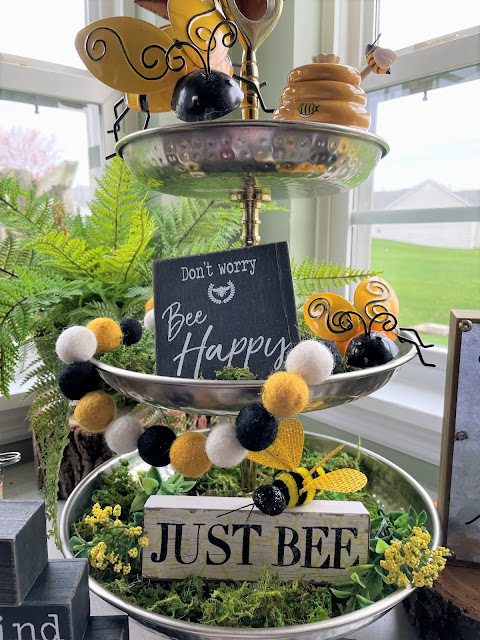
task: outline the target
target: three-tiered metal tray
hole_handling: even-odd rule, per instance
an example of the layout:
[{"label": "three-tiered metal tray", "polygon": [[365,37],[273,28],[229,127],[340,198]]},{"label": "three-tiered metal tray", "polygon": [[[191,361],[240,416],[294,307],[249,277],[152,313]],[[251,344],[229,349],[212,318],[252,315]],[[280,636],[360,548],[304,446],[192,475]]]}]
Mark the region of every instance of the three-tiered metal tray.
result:
[{"label": "three-tiered metal tray", "polygon": [[[259,243],[259,211],[262,203],[271,199],[325,196],[355,188],[366,180],[389,148],[381,138],[362,129],[318,123],[258,120],[257,97],[246,86],[242,120],[227,120],[160,127],[131,134],[118,142],[116,150],[136,176],[151,188],[166,194],[237,201],[242,208],[243,246],[248,247]],[[244,406],[259,399],[263,382],[196,380],[148,375],[113,367],[92,359],[100,374],[109,385],[129,397],[159,407],[212,415],[235,415]],[[401,589],[380,601],[352,613],[325,621],[285,628],[257,629],[233,629],[209,626],[177,620],[141,609],[112,594],[94,580],[90,579],[91,588],[99,596],[148,626],[180,640],[205,640],[215,638],[225,640],[298,638],[304,640],[332,640],[349,634],[371,623],[409,595],[413,587]],[[435,548],[440,542],[440,526],[435,507],[427,492],[402,469],[370,451],[360,449],[361,463],[369,479],[369,490],[385,509],[408,509],[409,505],[428,514],[427,524]],[[310,388],[309,411],[333,407],[367,396],[385,385],[417,353],[411,344],[401,343],[397,357],[385,365],[331,376],[321,384]],[[266,0],[266,15],[260,20],[250,20],[239,13],[240,0],[220,0],[226,15],[240,26],[244,51],[242,74],[258,84],[255,50],[272,29],[281,12],[281,0]],[[71,558],[68,542],[73,525],[90,503],[97,476],[119,464],[117,458],[104,464],[79,484],[67,502],[61,520],[62,549]],[[311,450],[320,452],[332,449],[338,441],[311,433],[306,435],[306,443]],[[126,456],[134,472],[145,466],[136,452]],[[358,450],[347,442],[344,450],[354,454]],[[167,466],[162,473],[173,473]]]}]

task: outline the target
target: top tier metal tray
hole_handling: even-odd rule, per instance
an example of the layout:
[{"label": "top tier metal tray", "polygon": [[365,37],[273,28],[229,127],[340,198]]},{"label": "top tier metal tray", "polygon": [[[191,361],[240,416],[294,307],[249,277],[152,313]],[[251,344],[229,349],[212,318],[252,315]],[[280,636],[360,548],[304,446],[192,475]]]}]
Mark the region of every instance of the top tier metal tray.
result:
[{"label": "top tier metal tray", "polygon": [[123,157],[134,174],[151,188],[168,194],[204,198],[213,197],[229,199],[232,193],[244,189],[246,179],[254,180],[255,186],[275,198],[309,197],[327,195],[355,188],[367,179],[379,161],[389,150],[387,143],[377,136],[362,129],[325,124],[282,121],[242,121],[205,122],[167,126],[138,132],[125,137],[116,145],[116,152]]}]

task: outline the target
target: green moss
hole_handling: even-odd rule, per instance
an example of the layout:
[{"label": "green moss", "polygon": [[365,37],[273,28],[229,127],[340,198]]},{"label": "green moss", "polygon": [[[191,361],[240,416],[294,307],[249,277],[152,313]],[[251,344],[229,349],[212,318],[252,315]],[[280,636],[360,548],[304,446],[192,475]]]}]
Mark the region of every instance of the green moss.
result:
[{"label": "green moss", "polygon": [[318,587],[300,582],[282,584],[277,575],[265,568],[258,583],[242,582],[225,583],[221,582],[207,582],[196,576],[191,576],[181,581],[166,583],[142,581],[141,576],[128,576],[105,582],[105,575],[98,570],[92,575],[103,584],[109,591],[131,603],[152,612],[178,619],[210,625],[232,627],[281,627],[328,619],[332,613],[331,595],[328,588]]},{"label": "green moss", "polygon": [[144,330],[141,340],[137,343],[130,346],[121,345],[116,349],[101,356],[100,360],[105,363],[115,367],[147,374],[155,374],[155,347],[154,332],[149,330]]}]

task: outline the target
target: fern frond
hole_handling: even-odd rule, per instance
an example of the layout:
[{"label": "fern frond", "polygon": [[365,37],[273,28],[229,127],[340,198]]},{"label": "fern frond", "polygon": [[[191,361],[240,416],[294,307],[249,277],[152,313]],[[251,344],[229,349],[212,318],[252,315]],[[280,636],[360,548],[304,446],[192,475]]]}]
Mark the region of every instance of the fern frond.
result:
[{"label": "fern frond", "polygon": [[134,223],[130,216],[132,211],[138,208],[138,194],[134,187],[135,181],[125,162],[116,156],[112,161],[107,164],[103,175],[97,182],[97,187],[93,200],[89,203],[91,214],[86,221],[86,229],[91,247],[101,246],[109,248],[114,251],[128,242]]},{"label": "fern frond", "polygon": [[54,217],[52,212],[53,200],[47,194],[37,198],[33,189],[26,191],[21,188],[18,182],[13,178],[6,176],[0,180],[0,224],[19,233],[33,233],[45,234],[55,226]]},{"label": "fern frond", "polygon": [[132,228],[130,235],[124,244],[120,245],[118,249],[104,259],[98,269],[98,276],[102,278],[105,282],[110,282],[126,284],[135,284],[139,279],[137,270],[140,264],[149,261],[151,254],[151,250],[147,249],[149,243],[155,231],[155,223],[145,208],[142,203],[142,207],[130,212],[130,217]]},{"label": "fern frond", "polygon": [[39,341],[37,345],[42,357],[29,375],[36,380],[27,396],[33,396],[34,400],[30,406],[28,415],[30,426],[36,437],[40,452],[40,468],[45,471],[44,493],[47,519],[51,521],[53,527],[48,533],[53,536],[58,548],[60,548],[57,508],[58,480],[63,453],[69,440],[69,417],[71,412],[70,403],[60,392],[57,381],[58,374],[63,365],[56,357],[54,349],[54,342],[57,336],[50,335],[43,345]]},{"label": "fern frond", "polygon": [[52,231],[43,237],[39,237],[28,245],[38,250],[41,254],[53,258],[51,259],[45,259],[45,264],[51,266],[55,269],[71,275],[89,276],[93,275],[93,271],[103,258],[103,252],[101,248],[87,249],[85,240],[73,238],[67,233],[63,231]]},{"label": "fern frond", "polygon": [[372,270],[356,269],[323,261],[318,262],[314,259],[305,258],[300,264],[292,257],[291,266],[295,292],[298,297],[305,298],[322,291],[329,290],[343,286],[350,283],[357,283],[364,279],[379,274]]}]

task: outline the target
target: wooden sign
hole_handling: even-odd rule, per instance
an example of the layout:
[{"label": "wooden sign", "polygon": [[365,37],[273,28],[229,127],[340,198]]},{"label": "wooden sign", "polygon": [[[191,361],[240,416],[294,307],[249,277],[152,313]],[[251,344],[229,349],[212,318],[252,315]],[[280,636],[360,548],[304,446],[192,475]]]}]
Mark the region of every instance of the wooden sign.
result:
[{"label": "wooden sign", "polygon": [[292,344],[300,341],[287,242],[248,248],[158,261],[153,262],[153,271],[157,375],[191,378],[215,379],[215,371],[222,370],[224,366],[248,367],[260,380],[282,367],[286,353]]},{"label": "wooden sign", "polygon": [[439,501],[439,510],[444,530],[444,543],[455,555],[451,562],[463,565],[471,565],[480,567],[480,505],[479,482],[480,440],[480,311],[451,310],[446,382],[445,404],[440,472]]},{"label": "wooden sign", "polygon": [[44,501],[19,501],[1,500],[0,505],[0,605],[17,605],[22,602],[43,570],[47,562],[47,552],[45,510]]},{"label": "wooden sign", "polygon": [[[302,579],[314,583],[333,583],[349,579],[347,568],[368,562],[370,518],[366,508],[359,502],[315,500],[306,505],[286,510],[278,516],[267,516],[255,508],[247,520],[252,505],[251,498],[234,498],[179,496],[151,496],[146,504],[144,514],[144,528],[150,544],[143,552],[143,577],[155,580],[180,580],[191,574],[214,580],[231,580],[254,581],[259,578],[265,565],[276,572],[283,581]],[[243,506],[247,508],[231,513],[225,513]]]},{"label": "wooden sign", "polygon": [[89,619],[88,574],[88,562],[83,559],[59,560],[50,560],[20,606],[0,607],[0,640],[83,640]]}]

